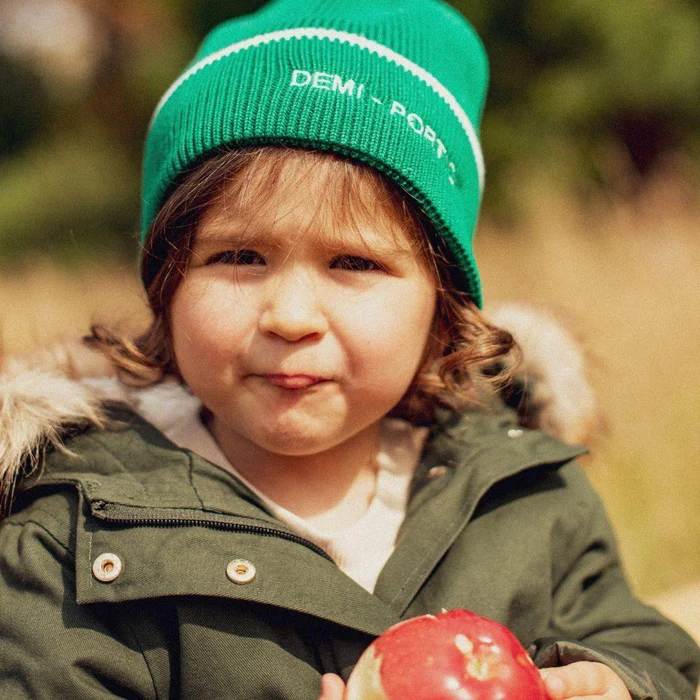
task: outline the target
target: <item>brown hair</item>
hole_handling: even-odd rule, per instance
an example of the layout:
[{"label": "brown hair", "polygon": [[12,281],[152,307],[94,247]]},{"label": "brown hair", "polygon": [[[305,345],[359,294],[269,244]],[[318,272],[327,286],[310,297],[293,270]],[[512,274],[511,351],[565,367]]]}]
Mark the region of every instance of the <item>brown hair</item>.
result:
[{"label": "brown hair", "polygon": [[[437,292],[437,302],[431,337],[421,367],[431,358],[438,358],[429,370],[419,372],[403,399],[391,413],[418,423],[430,423],[437,405],[461,408],[477,401],[477,388],[485,383],[501,386],[509,383],[519,359],[519,349],[510,333],[493,325],[464,292],[459,291],[451,280],[454,270],[430,221],[415,201],[398,186],[374,168],[332,153],[279,146],[262,146],[217,153],[183,175],[170,193],[148,232],[141,259],[141,277],[153,315],[149,328],[136,339],[101,325],[94,325],[84,341],[110,359],[124,384],[144,386],[155,384],[171,375],[182,381],[173,353],[168,315],[169,305],[188,266],[198,225],[209,206],[227,191],[242,195],[254,206],[261,206],[272,189],[284,183],[284,165],[295,159],[295,175],[325,166],[329,180],[327,190],[333,193],[331,212],[335,222],[347,222],[358,230],[358,221],[373,222],[390,230],[407,232],[411,247],[434,281]],[[501,362],[511,352],[510,362]]]}]

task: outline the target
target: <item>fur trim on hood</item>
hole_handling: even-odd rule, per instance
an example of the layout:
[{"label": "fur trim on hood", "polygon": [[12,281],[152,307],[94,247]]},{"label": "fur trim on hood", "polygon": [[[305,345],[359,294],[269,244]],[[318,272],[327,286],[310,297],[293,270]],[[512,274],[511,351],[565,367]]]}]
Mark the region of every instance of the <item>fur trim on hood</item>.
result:
[{"label": "fur trim on hood", "polygon": [[[29,475],[39,466],[43,452],[48,448],[66,451],[62,438],[69,426],[89,424],[102,425],[104,400],[122,401],[163,432],[201,406],[199,400],[173,378],[143,389],[128,387],[120,382],[106,360],[77,342],[58,345],[27,358],[7,360],[0,375],[0,509],[11,501],[15,485],[20,477]],[[576,341],[549,314],[524,306],[512,304],[494,310],[488,315],[496,325],[511,332],[522,348],[523,360],[514,384],[503,394],[504,401],[518,410],[520,421],[524,426],[539,428],[568,443],[584,443],[602,422],[592,391],[585,377],[583,353]]]}]

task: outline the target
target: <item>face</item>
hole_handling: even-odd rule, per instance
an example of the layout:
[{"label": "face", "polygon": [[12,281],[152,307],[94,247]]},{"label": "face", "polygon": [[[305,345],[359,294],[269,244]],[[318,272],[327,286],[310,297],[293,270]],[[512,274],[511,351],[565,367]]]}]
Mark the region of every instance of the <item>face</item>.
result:
[{"label": "face", "polygon": [[244,198],[225,195],[208,208],[196,233],[190,265],[173,298],[169,313],[175,359],[184,381],[212,413],[216,434],[226,433],[228,443],[279,455],[300,456],[316,454],[339,446],[378,422],[401,400],[419,369],[429,336],[436,305],[436,287],[408,243],[407,233],[362,224],[357,228],[337,222],[325,203],[330,195],[323,167],[305,174],[302,186],[276,187],[252,214]]}]

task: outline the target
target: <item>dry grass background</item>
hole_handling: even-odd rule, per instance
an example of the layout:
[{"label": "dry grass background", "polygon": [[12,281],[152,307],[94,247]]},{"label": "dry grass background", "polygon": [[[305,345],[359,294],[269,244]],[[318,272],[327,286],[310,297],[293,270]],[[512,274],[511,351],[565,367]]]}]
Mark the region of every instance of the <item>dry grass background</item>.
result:
[{"label": "dry grass background", "polygon": [[476,244],[489,306],[516,299],[548,309],[578,336],[587,354],[590,378],[607,418],[607,431],[591,442],[591,456],[585,459],[591,478],[601,494],[618,536],[622,558],[634,589],[687,629],[700,644],[700,208],[681,183],[657,183],[633,202],[595,203],[588,208],[572,205],[535,181],[530,183],[529,214],[509,231],[484,223]]},{"label": "dry grass background", "polygon": [[[653,597],[678,587],[691,591],[700,574],[700,210],[667,186],[634,203],[575,206],[532,181],[527,215],[511,228],[484,221],[477,236],[477,253],[483,275],[488,307],[507,300],[519,300],[549,309],[580,337],[588,354],[592,382],[608,417],[608,432],[594,440],[588,468],[618,532],[623,559],[634,588],[644,597]],[[91,262],[69,272],[39,261],[28,269],[4,274],[0,280],[0,339],[6,354],[16,354],[85,332],[91,320],[120,321],[138,329],[147,317],[134,268]],[[661,598],[669,612],[677,617],[684,604]],[[700,608],[700,594],[694,600],[695,611]]]},{"label": "dry grass background", "polygon": [[514,298],[548,308],[578,335],[589,355],[590,377],[608,418],[608,431],[592,443],[590,474],[604,498],[621,540],[621,548],[633,583],[643,594],[653,594],[700,576],[700,210],[668,197],[665,207],[656,201],[584,211],[567,206],[566,200],[541,197],[525,223],[510,232],[483,231],[477,242],[489,304]]}]

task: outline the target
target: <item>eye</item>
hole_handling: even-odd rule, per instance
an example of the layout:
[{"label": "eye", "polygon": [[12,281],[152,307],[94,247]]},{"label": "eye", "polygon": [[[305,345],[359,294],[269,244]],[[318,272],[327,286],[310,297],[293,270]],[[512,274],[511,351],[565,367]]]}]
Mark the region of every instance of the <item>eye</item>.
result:
[{"label": "eye", "polygon": [[359,256],[349,255],[339,255],[332,259],[330,266],[332,268],[353,271],[382,271],[386,268],[376,261]]},{"label": "eye", "polygon": [[222,263],[230,265],[251,265],[266,264],[264,259],[258,252],[248,249],[241,250],[231,250],[222,252],[214,255],[207,260],[207,264]]}]

